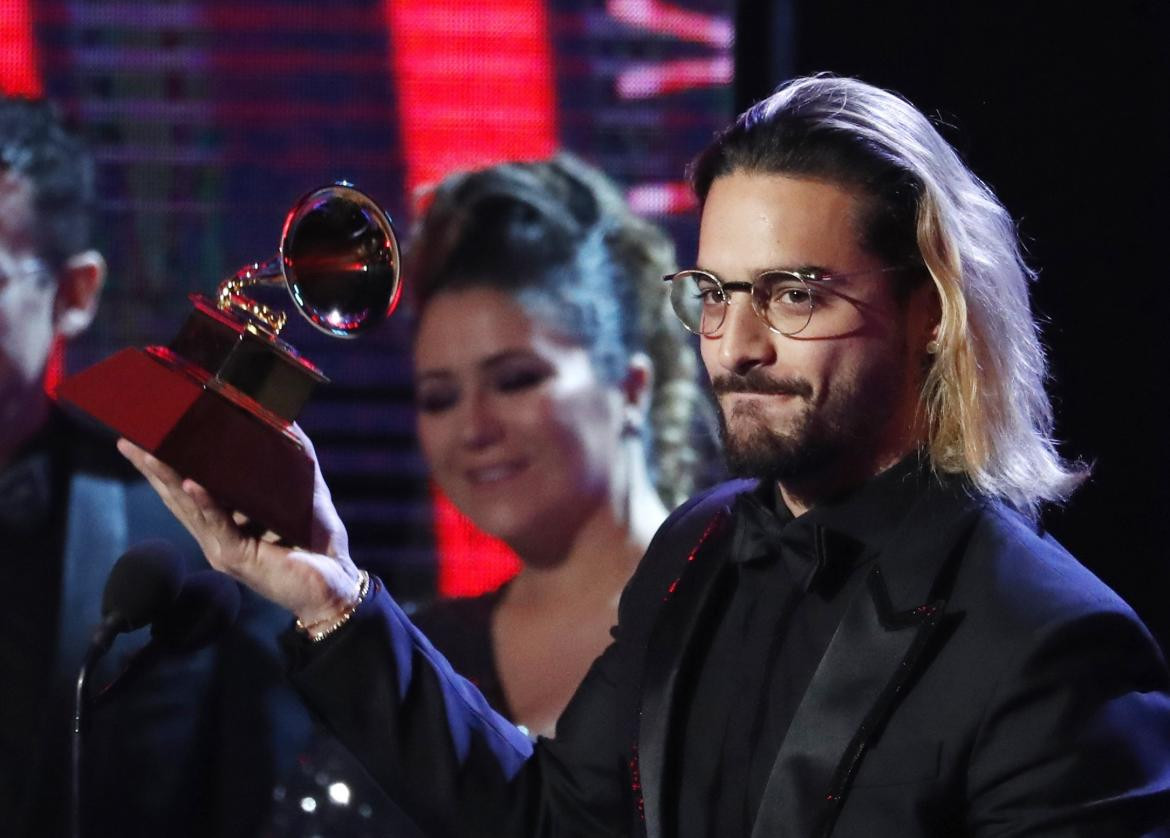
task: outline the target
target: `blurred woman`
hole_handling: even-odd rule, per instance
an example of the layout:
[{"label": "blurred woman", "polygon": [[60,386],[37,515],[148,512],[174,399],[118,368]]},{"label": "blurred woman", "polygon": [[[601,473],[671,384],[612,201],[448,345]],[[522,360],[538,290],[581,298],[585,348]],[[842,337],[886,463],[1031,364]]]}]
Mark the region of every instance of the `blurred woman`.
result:
[{"label": "blurred woman", "polygon": [[673,247],[661,230],[631,214],[615,186],[597,171],[566,154],[546,162],[506,164],[450,177],[437,188],[413,235],[405,267],[420,308],[414,347],[419,441],[437,484],[477,526],[505,541],[519,555],[523,568],[509,583],[484,596],[439,602],[414,620],[459,672],[474,681],[496,709],[534,734],[551,735],[557,718],[591,663],[608,642],[619,595],[668,508],[690,495],[695,453],[689,434],[698,400],[694,357],[668,310],[660,277],[673,269]]},{"label": "blurred woman", "polygon": [[[714,420],[696,382],[697,362],[665,295],[661,276],[674,270],[673,244],[657,227],[631,214],[616,186],[599,172],[568,154],[547,161],[505,164],[450,176],[433,191],[408,246],[404,275],[418,304],[414,356],[419,443],[437,484],[472,523],[505,541],[519,555],[523,568],[512,580],[486,595],[440,601],[411,618],[458,672],[474,682],[493,707],[532,735],[552,735],[558,717],[591,664],[609,642],[619,595],[668,509],[690,496],[702,441]],[[394,825],[396,835],[413,834],[395,809],[330,738],[322,737],[301,757],[298,778],[279,790],[271,832],[285,836],[317,834],[323,829],[360,837]],[[300,802],[344,782],[356,805],[301,810]]]}]

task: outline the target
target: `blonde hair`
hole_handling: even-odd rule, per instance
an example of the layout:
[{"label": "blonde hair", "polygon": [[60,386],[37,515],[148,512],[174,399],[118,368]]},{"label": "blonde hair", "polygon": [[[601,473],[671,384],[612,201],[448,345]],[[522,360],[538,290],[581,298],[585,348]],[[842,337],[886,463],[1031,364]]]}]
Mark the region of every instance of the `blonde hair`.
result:
[{"label": "blonde hair", "polygon": [[1047,363],[1029,301],[1028,285],[1035,275],[1024,262],[1014,222],[992,191],[971,171],[921,112],[897,95],[857,80],[823,74],[790,81],[746,112],[698,157],[692,167],[692,183],[702,201],[715,178],[736,171],[790,174],[824,180],[861,191],[866,200],[861,226],[862,244],[893,266],[914,265],[933,282],[941,306],[936,351],[930,356],[920,400],[928,430],[927,445],[932,466],[938,472],[964,474],[979,492],[1002,499],[1034,516],[1043,503],[1063,501],[1087,475],[1084,466],[1066,463],[1055,449],[1051,403],[1046,392]]}]

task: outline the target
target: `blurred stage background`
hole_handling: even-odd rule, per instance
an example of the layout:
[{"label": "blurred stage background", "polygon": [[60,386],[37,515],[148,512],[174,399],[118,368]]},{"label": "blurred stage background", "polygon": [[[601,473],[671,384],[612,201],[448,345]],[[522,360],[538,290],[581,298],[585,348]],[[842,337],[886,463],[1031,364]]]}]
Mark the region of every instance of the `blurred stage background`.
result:
[{"label": "blurred stage background", "polygon": [[[1170,135],[1170,6],[1161,0],[1122,0],[1078,10],[1059,2],[776,0],[333,0],[176,0],[172,2],[0,0],[0,88],[55,98],[94,148],[99,164],[98,242],[113,273],[97,326],[69,352],[68,366],[75,370],[125,345],[168,342],[185,315],[187,292],[210,292],[224,275],[275,252],[285,210],[304,191],[333,179],[349,179],[385,204],[405,234],[417,190],[454,169],[568,148],[599,165],[624,184],[635,207],[674,233],[682,263],[693,258],[696,218],[682,175],[685,162],[735,113],[793,74],[829,69],[899,90],[929,114],[1015,215],[1040,278],[1033,294],[1051,352],[1060,433],[1067,454],[1096,462],[1094,478],[1066,509],[1050,513],[1047,523],[1065,544],[1134,604],[1165,645],[1170,643],[1170,507],[1166,351],[1170,287],[1167,248]],[[317,445],[359,562],[377,571],[406,600],[477,589],[507,572],[507,557],[468,567],[467,555],[485,555],[475,536],[433,497],[413,439],[408,316],[399,313],[379,333],[355,342],[330,341],[294,317],[287,337],[332,377],[301,418]]]}]

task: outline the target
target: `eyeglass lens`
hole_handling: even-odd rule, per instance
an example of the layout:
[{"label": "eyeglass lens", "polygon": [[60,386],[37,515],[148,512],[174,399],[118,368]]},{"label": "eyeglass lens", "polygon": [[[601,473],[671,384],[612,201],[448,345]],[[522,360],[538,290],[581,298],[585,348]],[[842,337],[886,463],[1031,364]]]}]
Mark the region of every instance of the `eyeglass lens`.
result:
[{"label": "eyeglass lens", "polygon": [[[731,296],[735,291],[749,291],[748,283],[720,283],[713,275],[700,271],[685,271],[676,275],[670,285],[671,303],[678,317],[689,330],[700,335],[714,335],[723,324]],[[774,330],[786,335],[794,335],[801,332],[809,325],[814,307],[814,295],[805,281],[794,274],[778,271],[761,274],[750,287],[752,305],[757,314]]]}]

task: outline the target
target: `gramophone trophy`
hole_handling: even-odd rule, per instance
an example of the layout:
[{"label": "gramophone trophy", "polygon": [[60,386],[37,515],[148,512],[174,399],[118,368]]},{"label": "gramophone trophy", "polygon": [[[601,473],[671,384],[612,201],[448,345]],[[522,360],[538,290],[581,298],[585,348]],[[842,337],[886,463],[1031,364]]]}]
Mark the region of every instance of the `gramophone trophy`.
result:
[{"label": "gramophone trophy", "polygon": [[287,316],[246,296],[249,287],[284,284],[298,310],[318,329],[336,337],[354,338],[392,313],[401,294],[398,242],[389,218],[369,197],[345,183],[316,189],[297,202],[286,216],[278,254],[266,262],[251,264],[220,284],[215,300],[192,294],[194,309],[171,345],[125,350],[61,382],[58,395],[208,489],[227,508],[242,512],[255,524],[294,544],[309,545],[312,516],[313,463],[289,428],[316,385],[328,381],[320,370],[279,337]]}]

